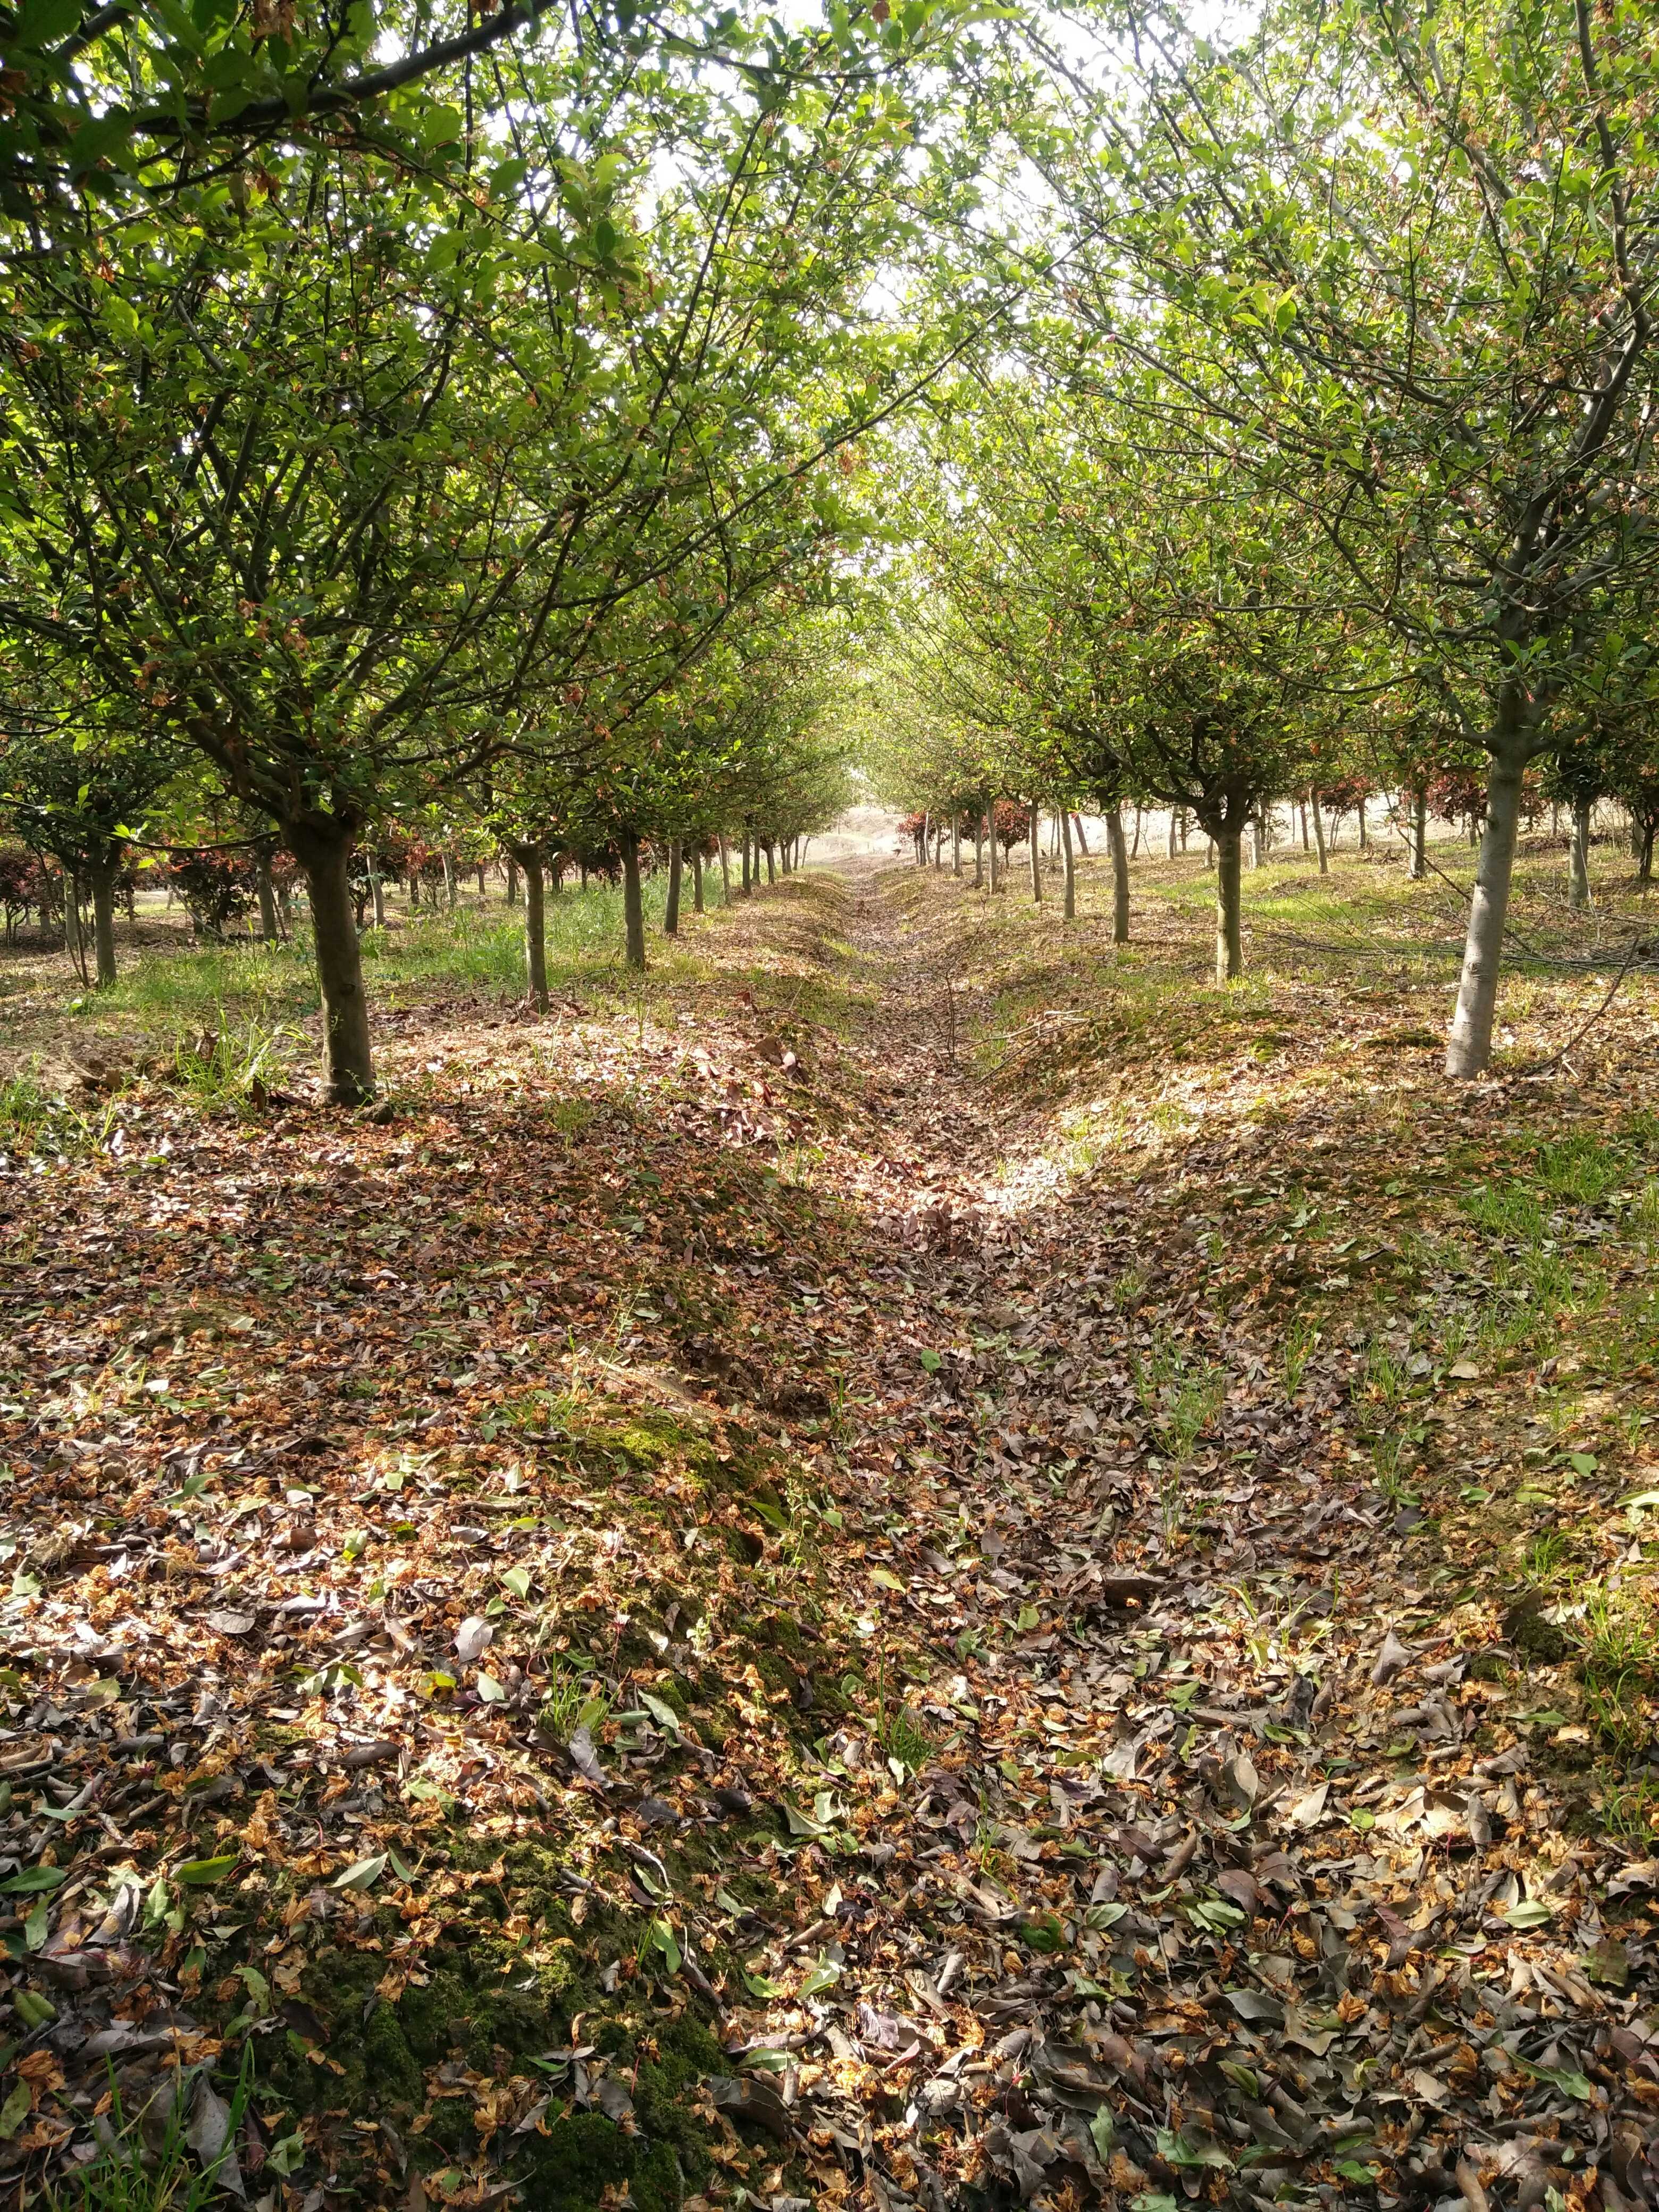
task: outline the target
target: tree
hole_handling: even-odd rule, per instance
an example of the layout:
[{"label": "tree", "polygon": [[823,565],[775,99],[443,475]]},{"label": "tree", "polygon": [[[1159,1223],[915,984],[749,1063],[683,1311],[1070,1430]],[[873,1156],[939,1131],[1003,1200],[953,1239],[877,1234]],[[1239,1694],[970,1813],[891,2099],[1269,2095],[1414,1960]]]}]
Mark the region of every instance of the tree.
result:
[{"label": "tree", "polygon": [[[1032,33],[1054,94],[1024,138],[1073,222],[1074,252],[1063,259],[1067,308],[1130,377],[1149,360],[1199,359],[1179,402],[1237,477],[1300,503],[1340,568],[1353,610],[1478,705],[1487,780],[1486,824],[1446,1062],[1449,1075],[1471,1077],[1486,1066],[1525,772],[1554,743],[1554,704],[1601,656],[1659,549],[1644,513],[1654,358],[1645,246],[1656,178],[1644,115],[1653,88],[1649,48],[1578,0],[1547,0],[1528,16],[1525,36],[1483,0],[1459,0],[1422,15],[1395,5],[1310,9],[1284,0],[1232,52],[1135,9],[1128,77]],[[1116,16],[1099,21],[1122,62]]]}]

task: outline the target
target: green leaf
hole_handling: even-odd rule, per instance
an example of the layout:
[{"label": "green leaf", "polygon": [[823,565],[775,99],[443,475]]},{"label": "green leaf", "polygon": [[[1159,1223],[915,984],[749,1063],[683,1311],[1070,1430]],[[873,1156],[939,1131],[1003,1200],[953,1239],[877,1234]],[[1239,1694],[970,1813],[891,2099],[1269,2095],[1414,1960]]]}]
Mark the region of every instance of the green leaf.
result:
[{"label": "green leaf", "polygon": [[870,1579],[879,1587],[901,1594],[905,1594],[908,1585],[884,1566],[876,1566],[871,1570]]},{"label": "green leaf", "polygon": [[804,1978],[796,1991],[797,1998],[808,1998],[833,1986],[842,1977],[842,1968],[833,1961],[820,1960]]},{"label": "green leaf", "polygon": [[784,1996],[786,1992],[782,1985],[763,1974],[751,1972],[746,1969],[740,1969],[743,1981],[751,1995],[763,1999],[776,1999]]},{"label": "green leaf", "polygon": [[1028,1632],[1037,1626],[1041,1617],[1039,1608],[1029,1603],[1022,1606],[1017,1617],[1016,1626],[1019,1632]]},{"label": "green leaf", "polygon": [[28,1895],[57,1889],[67,1880],[67,1869],[55,1866],[39,1865],[21,1871],[0,1884],[0,1895]]},{"label": "green leaf", "polygon": [[786,1801],[783,1808],[788,1832],[793,1835],[804,1838],[820,1838],[830,1832],[828,1825],[812,1819]]},{"label": "green leaf", "polygon": [[682,1964],[682,1954],[672,1925],[666,1919],[657,1917],[649,1922],[647,1933],[647,1949],[653,1949],[661,1954],[667,1972],[671,1976],[679,1974]]},{"label": "green leaf", "polygon": [[672,1735],[678,1737],[683,1731],[679,1717],[673,1709],[663,1700],[642,1690],[640,1693],[641,1703],[659,1725]]},{"label": "green leaf", "polygon": [[215,1885],[223,1881],[240,1863],[241,1853],[234,1852],[222,1856],[185,1863],[173,1870],[173,1880],[186,1887],[204,1887]]},{"label": "green leaf", "polygon": [[43,52],[55,46],[78,27],[82,15],[82,0],[26,0],[17,17],[15,45],[32,52]]},{"label": "green leaf", "polygon": [[1595,1455],[1583,1452],[1575,1452],[1569,1455],[1569,1462],[1577,1473],[1586,1477],[1595,1473],[1599,1466],[1599,1461]]},{"label": "green leaf", "polygon": [[1505,1909],[1504,1917],[1511,1927],[1517,1929],[1535,1928],[1548,1923],[1553,1917],[1553,1909],[1539,1900],[1534,1899],[1519,1903]]},{"label": "green leaf", "polygon": [[521,1601],[527,1597],[532,1585],[532,1577],[528,1570],[522,1567],[514,1567],[505,1571],[501,1577],[503,1584]]},{"label": "green leaf", "polygon": [[16,2134],[31,2111],[32,2094],[28,2084],[20,2081],[13,2089],[0,2107],[0,2139],[9,2140]]},{"label": "green leaf", "polygon": [[376,1882],[388,1863],[390,1853],[383,1852],[359,1860],[336,1878],[330,1887],[337,1891],[366,1891]]},{"label": "green leaf", "polygon": [[266,2162],[279,2174],[286,2178],[291,2175],[304,2160],[306,2148],[304,2137],[300,2132],[295,2132],[276,2140],[269,2148]]},{"label": "green leaf", "polygon": [[44,1896],[27,1917],[24,1925],[24,1940],[26,1949],[31,1953],[38,1952],[46,1942],[49,1930],[48,1901]]},{"label": "green leaf", "polygon": [[930,1349],[923,1349],[918,1354],[920,1364],[928,1373],[937,1373],[942,1368],[943,1361],[940,1353]]},{"label": "green leaf", "polygon": [[1114,2126],[1109,2111],[1103,2105],[1089,2123],[1089,2134],[1097,2155],[1103,2165],[1109,2163],[1114,2145]]},{"label": "green leaf", "polygon": [[507,1695],[506,1690],[497,1679],[485,1671],[480,1671],[477,1677],[476,1686],[481,1699],[486,1704],[505,1703]]},{"label": "green leaf", "polygon": [[1516,2062],[1529,2075],[1548,2084],[1578,2101],[1589,2102],[1594,2095],[1593,2085],[1583,2073],[1573,2069],[1548,2068],[1536,2064],[1515,2053]]},{"label": "green leaf", "polygon": [[1169,2164],[1178,2167],[1231,2170],[1232,2161],[1217,2144],[1206,2139],[1188,2137],[1184,2134],[1160,2129],[1156,2135],[1158,2152]]},{"label": "green leaf", "polygon": [[14,1999],[14,2008],[19,2018],[32,2031],[58,2018],[56,2008],[42,1993],[26,1989],[18,1991]]},{"label": "green leaf", "polygon": [[1126,1917],[1128,1908],[1123,1902],[1109,1901],[1088,1906],[1084,1916],[1085,1926],[1091,1930],[1101,1931],[1112,1927]]}]

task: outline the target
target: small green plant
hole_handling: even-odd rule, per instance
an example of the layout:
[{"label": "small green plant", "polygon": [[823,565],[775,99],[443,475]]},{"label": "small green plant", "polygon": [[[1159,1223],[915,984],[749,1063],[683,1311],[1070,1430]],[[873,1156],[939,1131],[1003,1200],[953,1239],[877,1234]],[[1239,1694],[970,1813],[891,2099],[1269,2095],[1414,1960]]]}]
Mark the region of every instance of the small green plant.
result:
[{"label": "small green plant", "polygon": [[1413,1440],[1409,1432],[1395,1431],[1376,1438],[1372,1446],[1374,1477],[1378,1492],[1392,1504],[1402,1504],[1411,1501],[1410,1480],[1415,1461]]},{"label": "small green plant", "polygon": [[1570,1557],[1571,1545],[1565,1533],[1557,1528],[1538,1533],[1528,1546],[1523,1559],[1524,1571],[1534,1582],[1547,1583],[1559,1573]]},{"label": "small green plant", "polygon": [[1636,1225],[1642,1233],[1650,1236],[1659,1234],[1659,1178],[1650,1176],[1644,1182],[1635,1201],[1632,1212]]},{"label": "small green plant", "polygon": [[1477,1185],[1462,1195],[1462,1209],[1475,1226],[1507,1241],[1531,1243],[1542,1238],[1547,1228],[1544,1209],[1536,1194],[1524,1184],[1515,1182],[1504,1186]]},{"label": "small green plant", "polygon": [[1293,1399],[1299,1389],[1311,1355],[1320,1340],[1320,1331],[1299,1315],[1292,1320],[1285,1334],[1280,1353],[1284,1393],[1287,1399]]},{"label": "small green plant", "polygon": [[172,1057],[173,1078],[204,1111],[227,1108],[246,1113],[257,1105],[262,1088],[269,1085],[283,1045],[303,1042],[301,1032],[285,1026],[268,1027],[257,1018],[249,1018],[239,1028],[220,1006],[220,1025],[176,1037]]},{"label": "small green plant", "polygon": [[[163,2077],[149,2109],[128,2118],[118,2088],[112,2087],[111,2110],[100,2126],[101,2152],[66,2188],[46,2187],[42,2196],[49,2212],[204,2212],[209,2204],[223,2201],[228,2178],[236,2172],[235,2145],[252,2086],[252,2045],[246,2044],[237,2085],[228,2105],[216,2095],[204,2075],[197,2087],[187,2077]],[[143,2124],[177,2091],[158,2144],[153,2123],[147,2136]],[[210,2148],[193,2154],[190,2136]],[[204,2112],[204,2094],[212,2104]]]},{"label": "small green plant", "polygon": [[1533,1171],[1533,1179],[1553,1197],[1569,1204],[1596,1206],[1626,1177],[1629,1164],[1623,1154],[1586,1134],[1577,1134],[1540,1146]]},{"label": "small green plant", "polygon": [[1649,1726],[1646,1694],[1654,1681],[1655,1627],[1651,1610],[1632,1590],[1591,1585],[1583,1596],[1579,1670],[1585,1691],[1587,1717],[1599,1735],[1616,1752],[1632,1753],[1646,1741]]},{"label": "small green plant", "polygon": [[908,1777],[919,1773],[933,1754],[937,1746],[923,1719],[908,1706],[900,1703],[890,1709],[874,1733],[890,1760],[900,1766]]},{"label": "small green plant", "polygon": [[554,1659],[540,1704],[538,1720],[543,1729],[562,1742],[567,1742],[578,1729],[601,1727],[611,1710],[611,1694],[594,1678],[586,1675],[561,1657]]}]

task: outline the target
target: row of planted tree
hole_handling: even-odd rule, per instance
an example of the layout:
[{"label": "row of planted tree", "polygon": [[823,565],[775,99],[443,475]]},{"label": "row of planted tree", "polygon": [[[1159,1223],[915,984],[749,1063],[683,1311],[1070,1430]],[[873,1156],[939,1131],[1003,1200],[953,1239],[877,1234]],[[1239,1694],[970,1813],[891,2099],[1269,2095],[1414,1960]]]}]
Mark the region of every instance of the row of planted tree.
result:
[{"label": "row of planted tree", "polygon": [[978,9],[971,0],[823,0],[822,11],[620,6],[214,0],[151,10],[32,0],[8,18],[0,118],[0,703],[9,771],[55,751],[69,807],[118,771],[170,805],[185,760],[195,815],[163,830],[122,801],[111,839],[274,840],[306,879],[335,1097],[362,1097],[374,1080],[353,900],[355,855],[438,811],[483,826],[526,873],[557,849],[617,848],[626,879],[643,839],[696,841],[768,813],[741,792],[769,748],[832,756],[823,729],[854,732],[905,805],[950,814],[1002,793],[1107,810],[1139,801],[1186,810],[1215,847],[1220,974],[1237,970],[1240,841],[1265,803],[1353,780],[1415,793],[1445,775],[1480,776],[1484,828],[1447,1068],[1485,1068],[1529,774],[1584,818],[1602,793],[1651,823],[1659,701],[1656,332],[1658,52],[1635,1],[1265,3],[1232,29],[1142,0]]}]

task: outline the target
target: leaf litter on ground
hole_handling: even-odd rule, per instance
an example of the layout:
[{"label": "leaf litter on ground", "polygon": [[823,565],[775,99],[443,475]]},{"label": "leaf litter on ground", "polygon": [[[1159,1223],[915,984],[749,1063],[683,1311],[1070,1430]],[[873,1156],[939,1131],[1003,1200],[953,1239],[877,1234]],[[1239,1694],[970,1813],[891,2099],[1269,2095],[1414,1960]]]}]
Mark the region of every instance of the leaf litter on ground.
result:
[{"label": "leaf litter on ground", "polygon": [[[1652,1841],[1588,1753],[1607,1717],[1572,1664],[1572,1600],[1505,1561],[1530,1486],[1639,1589],[1644,1364],[1630,1359],[1557,1437],[1562,1364],[1595,1365],[1587,1324],[1452,1359],[1431,1329],[1518,1304],[1457,1192],[1517,1187],[1567,1123],[1602,1132],[1640,1186],[1635,1077],[1615,1035],[1592,1082],[1450,1097],[1344,1058],[1377,1010],[1327,1000],[1289,1071],[1221,1032],[1156,1081],[1133,1036],[1070,1068],[1057,1111],[1054,1007],[997,1029],[1023,983],[1055,997],[1042,933],[908,874],[799,881],[714,923],[647,1019],[572,1009],[548,1025],[434,1020],[392,1055],[424,1084],[390,1124],[345,1123],[304,1108],[227,1122],[140,1085],[117,1101],[120,1148],[11,1163],[7,1636],[0,1793],[11,2008],[0,2163],[24,2194],[104,2156],[112,2118],[185,2143],[258,2203],[770,2204],[1210,2203],[1655,2202],[1659,2045],[1651,2014]],[[1618,1283],[1641,1272],[1616,1193],[1589,1204],[1567,1170],[1553,1237]],[[972,975],[986,1011],[969,1060],[939,1033],[940,978]],[[228,2098],[246,2051],[253,2088],[229,2143]]]}]

